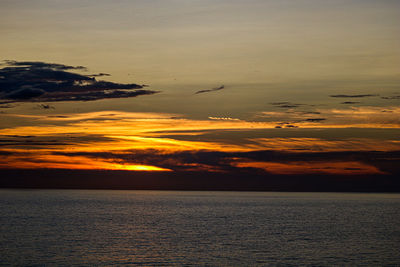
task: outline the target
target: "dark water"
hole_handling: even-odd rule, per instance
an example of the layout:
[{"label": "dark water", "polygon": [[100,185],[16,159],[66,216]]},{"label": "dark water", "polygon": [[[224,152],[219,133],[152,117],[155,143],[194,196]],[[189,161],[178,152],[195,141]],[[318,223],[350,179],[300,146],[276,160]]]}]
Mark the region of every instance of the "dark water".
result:
[{"label": "dark water", "polygon": [[305,265],[400,265],[400,195],[388,194],[291,193],[201,192],[67,190],[0,190],[0,265],[115,265],[134,264],[148,266],[166,265],[227,266]]}]

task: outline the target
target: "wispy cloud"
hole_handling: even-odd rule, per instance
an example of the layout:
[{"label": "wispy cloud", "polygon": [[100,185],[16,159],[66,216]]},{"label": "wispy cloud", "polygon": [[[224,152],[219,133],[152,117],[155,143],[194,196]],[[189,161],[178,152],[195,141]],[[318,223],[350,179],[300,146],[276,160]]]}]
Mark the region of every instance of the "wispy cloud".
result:
[{"label": "wispy cloud", "polygon": [[226,87],[223,85],[219,86],[221,87],[211,88],[213,89],[200,90],[195,93],[196,94],[206,93],[210,92],[217,91],[224,89]]}]

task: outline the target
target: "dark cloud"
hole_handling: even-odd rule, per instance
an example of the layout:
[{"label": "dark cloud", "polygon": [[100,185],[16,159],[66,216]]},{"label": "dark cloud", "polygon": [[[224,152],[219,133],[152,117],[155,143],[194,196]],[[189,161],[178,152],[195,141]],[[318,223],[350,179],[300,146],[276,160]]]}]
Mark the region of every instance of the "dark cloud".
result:
[{"label": "dark cloud", "polygon": [[7,151],[0,151],[0,156],[8,156],[15,155],[15,154],[14,150],[13,152]]},{"label": "dark cloud", "polygon": [[326,120],[325,118],[307,118],[309,119],[305,119],[304,121],[309,122],[320,122]]},{"label": "dark cloud", "polygon": [[296,108],[300,106],[301,105],[295,104],[288,104],[284,105],[281,105],[277,107],[284,108]]},{"label": "dark cloud", "polygon": [[15,102],[43,102],[66,101],[88,101],[111,98],[120,98],[135,97],[141,95],[148,95],[157,93],[157,91],[142,89],[144,85],[118,83],[103,81],[97,81],[94,76],[109,76],[105,73],[101,73],[92,75],[86,75],[70,72],[74,70],[77,71],[87,70],[82,66],[71,66],[53,63],[22,61],[24,62],[10,61],[5,61],[6,67],[0,69],[0,104]]},{"label": "dark cloud", "polygon": [[397,161],[400,156],[400,151],[391,151],[387,152],[373,151],[364,151],[312,152],[298,150],[297,152],[265,150],[246,152],[223,152],[193,151],[170,153],[161,153],[155,150],[144,150],[138,151],[134,150],[129,153],[95,152],[54,152],[55,155],[76,156],[80,156],[110,160],[124,164],[134,164],[155,165],[176,171],[185,171],[192,170],[197,166],[207,167],[211,170],[230,172],[239,172],[244,170],[245,168],[232,165],[234,161],[274,162],[279,163],[302,162],[314,163],[323,162],[362,162],[369,165],[375,166],[379,169],[388,173],[400,173],[400,168],[393,163]]},{"label": "dark cloud", "polygon": [[396,99],[400,99],[400,95],[397,95],[395,96],[381,97],[381,99],[392,100]]},{"label": "dark cloud", "polygon": [[[277,102],[269,103],[272,105],[281,108],[290,108],[307,107],[315,107],[315,105],[309,104],[292,103],[287,101],[283,102]],[[319,113],[311,111],[307,112],[305,110],[304,114],[319,114]]]},{"label": "dark cloud", "polygon": [[87,70],[87,68],[82,66],[72,66],[61,64],[52,63],[48,63],[36,61],[18,61],[10,60],[6,60],[4,61],[6,65],[17,66],[22,66],[27,67],[25,66],[30,66],[33,68],[48,68],[60,70],[74,70],[72,69],[79,70]]},{"label": "dark cloud", "polygon": [[[289,121],[285,121],[277,122],[277,126],[274,127],[277,128],[298,128],[299,126],[294,124],[297,124],[295,123],[307,122],[311,122],[315,123],[322,122],[326,120],[326,118],[305,118],[307,119],[302,119]],[[314,115],[314,113],[300,113],[303,114],[310,114]]]},{"label": "dark cloud", "polygon": [[106,73],[100,73],[96,74],[86,75],[89,77],[95,77],[108,76],[112,76],[110,74]]},{"label": "dark cloud", "polygon": [[360,102],[346,101],[344,102],[340,103],[342,104],[359,104]]},{"label": "dark cloud", "polygon": [[50,118],[70,118],[70,116],[64,115],[53,115],[49,116],[46,117]]},{"label": "dark cloud", "polygon": [[38,108],[43,109],[55,109],[55,107],[47,104],[40,104],[39,103]]},{"label": "dark cloud", "polygon": [[8,108],[12,108],[15,106],[8,104],[2,104],[1,106],[0,104],[0,108],[5,108],[3,109]]},{"label": "dark cloud", "polygon": [[330,95],[330,97],[341,98],[356,98],[371,97],[380,96],[377,94],[366,94],[350,95],[343,94],[339,94],[337,95]]},{"label": "dark cloud", "polygon": [[40,150],[47,150],[51,146],[64,146],[62,147],[84,144],[88,142],[106,142],[115,139],[98,135],[88,135],[66,134],[62,134],[60,135],[37,136],[31,135],[5,135],[1,136],[0,143],[0,147],[7,149],[12,149],[16,147],[20,148],[31,149],[33,148],[36,152]]},{"label": "dark cloud", "polygon": [[32,142],[28,141],[15,143],[4,143],[7,141],[1,140],[0,145],[1,147],[14,146],[20,146],[24,148],[26,148],[30,147],[31,148],[42,147],[47,146],[45,147],[54,146],[64,146],[69,145],[69,143],[57,142]]},{"label": "dark cloud", "polygon": [[224,89],[225,87],[224,85],[220,85],[222,86],[210,89],[197,91],[195,94],[205,93],[209,92],[218,91]]},{"label": "dark cloud", "polygon": [[311,115],[316,115],[321,114],[321,112],[313,111],[308,111],[306,112],[302,112],[302,114],[306,115],[313,114]]},{"label": "dark cloud", "polygon": [[19,100],[21,101],[39,97],[40,96],[41,96],[46,93],[45,92],[44,90],[26,85],[25,85],[20,88],[14,91],[9,92],[4,95],[4,98],[9,99],[15,100]]},{"label": "dark cloud", "polygon": [[12,138],[31,138],[36,136],[28,135],[3,135],[3,137]]},{"label": "dark cloud", "polygon": [[271,105],[276,106],[280,108],[295,108],[305,105],[303,104],[299,104],[288,102],[273,102],[275,103],[271,103]]},{"label": "dark cloud", "polygon": [[[149,189],[190,190],[222,190],[291,191],[329,191],[338,192],[342,191],[371,192],[400,191],[400,169],[397,163],[400,156],[400,151],[383,152],[373,151],[311,152],[302,151],[290,152],[266,150],[262,151],[240,152],[221,152],[201,151],[164,153],[153,150],[133,150],[129,153],[109,152],[53,152],[52,155],[62,155],[70,157],[86,157],[103,160],[120,164],[137,164],[152,165],[173,170],[169,172],[148,172],[113,170],[85,170],[53,169],[0,169],[0,187],[47,188]],[[315,164],[316,173],[296,174],[277,174],[268,170],[268,168],[248,167],[234,163],[246,163],[257,162],[290,164],[293,162],[299,164],[303,162],[309,164]],[[328,162],[360,162],[377,168],[383,172],[379,174],[353,174],[317,173],[321,170],[334,170],[335,166],[323,165],[319,168],[317,164]],[[31,157],[35,154],[0,150],[0,157],[23,157],[26,162],[47,163],[44,159]],[[363,169],[357,165],[353,166],[344,166],[345,170],[358,172]]]}]

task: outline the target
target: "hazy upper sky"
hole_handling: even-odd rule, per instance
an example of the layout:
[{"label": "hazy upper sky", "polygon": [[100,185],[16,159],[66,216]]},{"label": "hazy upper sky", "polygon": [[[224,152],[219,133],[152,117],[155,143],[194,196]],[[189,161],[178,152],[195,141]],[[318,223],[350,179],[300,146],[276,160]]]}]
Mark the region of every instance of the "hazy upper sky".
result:
[{"label": "hazy upper sky", "polygon": [[[400,1],[394,0],[207,0],[113,0],[0,0],[0,60],[48,62],[74,66],[85,66],[89,70],[73,69],[67,70],[82,75],[105,73],[112,75],[95,78],[112,82],[115,89],[121,83],[147,84],[137,97],[111,98],[109,90],[102,92],[99,98],[96,83],[87,96],[96,94],[97,101],[60,101],[60,94],[55,102],[48,97],[39,103],[30,99],[7,104],[3,103],[0,121],[3,136],[17,136],[27,131],[50,138],[70,132],[77,134],[77,128],[87,126],[85,134],[79,131],[78,143],[93,142],[107,151],[114,145],[109,139],[117,138],[121,151],[128,148],[129,132],[137,138],[166,138],[153,133],[167,132],[180,150],[196,147],[218,151],[279,149],[262,138],[314,138],[318,139],[274,141],[282,145],[282,149],[303,148],[317,144],[320,151],[332,150],[336,145],[346,150],[398,150],[400,85]],[[42,90],[38,84],[27,84],[25,80],[16,90],[8,86],[2,98],[18,95],[24,90]],[[84,123],[92,120],[112,131],[105,133]],[[318,142],[334,137],[344,143],[322,144]],[[349,142],[348,138],[364,138],[362,143]],[[11,72],[7,70],[2,78],[10,82]],[[371,144],[378,139],[384,141],[379,148]],[[212,146],[192,142],[196,141],[215,142]],[[39,80],[44,70],[28,69],[36,72]],[[236,136],[231,135],[232,128],[242,132]],[[358,167],[373,173],[381,170]],[[189,134],[195,130],[201,131],[200,135]],[[152,147],[142,143],[141,149]],[[160,140],[152,139],[156,147]],[[335,167],[345,171],[347,166]],[[113,115],[115,123],[109,124]],[[119,95],[127,92],[112,92]]]},{"label": "hazy upper sky", "polygon": [[211,84],[224,82],[232,84],[267,83],[286,83],[304,81],[354,81],[377,80],[398,78],[400,55],[400,2],[385,0],[295,0],[248,0],[244,1],[178,0],[139,0],[113,1],[95,0],[44,1],[30,0],[0,0],[1,57],[5,59],[24,60],[39,60],[86,66],[92,69],[112,73],[112,79],[120,81],[142,81],[151,84]]}]

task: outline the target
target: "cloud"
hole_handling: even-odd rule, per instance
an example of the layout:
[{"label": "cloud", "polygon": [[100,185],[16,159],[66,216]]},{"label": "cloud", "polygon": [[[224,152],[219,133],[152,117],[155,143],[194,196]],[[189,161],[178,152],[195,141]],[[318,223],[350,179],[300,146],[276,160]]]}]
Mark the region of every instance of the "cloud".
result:
[{"label": "cloud", "polygon": [[275,103],[271,103],[271,105],[276,106],[280,108],[295,108],[306,105],[304,104],[300,104],[288,102],[273,102]]},{"label": "cloud", "polygon": [[38,108],[43,109],[55,109],[55,107],[47,104],[40,104],[39,103]]},{"label": "cloud", "polygon": [[3,109],[4,107],[4,109],[8,108],[12,108],[15,106],[8,104],[2,104],[4,105],[0,105],[0,108]]},{"label": "cloud", "polygon": [[[289,125],[298,126],[304,129],[319,128],[330,128],[334,129],[360,127],[360,124],[341,124],[342,115],[347,122],[350,115],[356,123],[365,123],[364,120],[368,120],[367,128],[375,121],[380,122],[374,126],[382,127],[395,126],[399,128],[400,123],[393,125],[399,117],[400,108],[383,111],[379,109],[362,109],[340,110],[331,111],[325,122],[300,122],[296,124],[288,122],[281,124],[274,122],[255,122],[223,120],[192,120],[182,117],[177,118],[175,114],[139,113],[112,111],[107,111],[72,114],[57,114],[23,115],[7,114],[3,115],[4,119],[12,120],[17,118],[25,123],[21,126],[0,129],[0,137],[5,141],[1,144],[11,149],[15,145],[19,148],[34,147],[35,151],[42,149],[49,149],[48,144],[55,146],[62,143],[63,147],[57,147],[57,149],[73,151],[118,151],[133,149],[138,149],[142,150],[155,148],[163,152],[196,150],[221,151],[281,150],[311,150],[315,151],[328,150],[371,150],[400,149],[400,142],[369,141],[365,140],[327,141],[316,139],[287,138],[279,139],[253,139],[276,133],[273,129],[276,125],[291,130]],[[311,132],[293,129],[294,136],[302,136],[307,135]],[[34,133],[35,138],[31,137],[28,143],[23,137],[28,133]],[[384,126],[383,122],[391,124]],[[330,130],[332,134],[336,130]]]},{"label": "cloud", "polygon": [[[348,175],[371,174],[400,173],[399,167],[389,165],[399,156],[400,151],[390,151],[386,152],[370,151],[354,151],[320,152],[299,151],[293,152],[287,151],[267,150],[243,152],[201,151],[182,151],[166,153],[151,149],[147,150],[133,150],[122,153],[114,152],[82,152],[56,151],[48,156],[48,161],[53,161],[59,157],[70,162],[76,162],[76,159],[88,159],[92,166],[94,162],[103,163],[105,162],[119,164],[119,166],[156,166],[161,169],[179,172],[186,171],[202,171],[215,172],[236,173],[252,171],[263,171],[274,174],[343,174]],[[41,159],[41,163],[45,162],[46,157],[44,155]]]},{"label": "cloud", "polygon": [[[305,108],[312,108],[316,106],[317,105],[311,104],[297,103],[287,102],[289,101],[285,101],[283,102],[277,102],[269,103],[272,105],[279,108],[291,109],[304,107]],[[317,114],[316,112],[312,111],[302,111],[303,114]]]},{"label": "cloud", "polygon": [[112,76],[110,74],[106,73],[100,73],[96,74],[86,75],[89,77],[95,77],[108,76]]},{"label": "cloud", "polygon": [[243,162],[237,162],[233,163],[235,167],[250,168],[258,168],[263,169],[267,172],[275,174],[282,174],[286,175],[295,174],[330,174],[351,175],[374,174],[386,174],[374,166],[359,162],[355,161],[339,162],[319,162],[297,161],[287,163],[273,162],[269,162],[245,161]]},{"label": "cloud", "polygon": [[212,120],[216,120],[231,121],[237,121],[241,120],[237,118],[225,117],[208,117],[208,119]]},{"label": "cloud", "polygon": [[342,104],[358,104],[362,102],[360,102],[346,101],[341,103]]},{"label": "cloud", "polygon": [[[308,111],[292,110],[291,109],[284,111],[268,111],[262,112],[256,115],[256,117],[266,119],[269,121],[273,121],[277,124],[274,128],[297,128],[300,126],[309,126],[310,122],[315,125],[316,124],[324,121],[328,119],[319,117],[315,117],[315,115],[321,115],[321,111]],[[289,103],[287,102],[280,102],[283,103]],[[301,105],[300,103],[295,105]],[[292,105],[288,105],[289,106],[293,107]],[[305,125],[305,123],[309,125]],[[276,103],[279,104],[281,103]],[[281,107],[283,106],[278,106]]]},{"label": "cloud", "polygon": [[300,112],[304,115],[317,115],[322,113],[318,111],[307,111],[305,112]]},{"label": "cloud", "polygon": [[256,118],[271,122],[275,122],[278,126],[282,126],[286,124],[290,124],[298,126],[302,128],[313,128],[317,127],[338,128],[348,127],[367,128],[400,128],[400,108],[393,106],[382,107],[372,106],[368,106],[358,107],[352,106],[347,108],[320,108],[315,111],[309,112],[305,112],[298,110],[266,111],[256,114]]},{"label": "cloud", "polygon": [[106,81],[97,81],[95,77],[102,76],[109,76],[105,73],[101,73],[92,75],[84,75],[72,72],[70,71],[83,71],[87,69],[82,66],[72,66],[60,64],[40,62],[20,61],[5,61],[6,67],[0,69],[0,99],[1,103],[21,102],[44,102],[67,101],[89,101],[113,98],[122,98],[135,97],[141,95],[148,95],[157,93],[157,91],[141,89],[145,86],[132,83],[128,84],[110,82]]},{"label": "cloud", "polygon": [[210,89],[202,90],[196,92],[195,94],[205,93],[209,92],[218,91],[224,89],[225,87],[226,86],[222,85],[219,87],[214,88]]},{"label": "cloud", "polygon": [[339,98],[356,98],[371,97],[380,96],[377,94],[366,94],[350,95],[343,94],[339,94],[337,95],[330,95],[330,97]]},{"label": "cloud", "polygon": [[320,122],[326,120],[325,118],[307,118],[309,119],[305,119],[304,121],[309,122]]},{"label": "cloud", "polygon": [[[342,153],[346,151],[349,152],[372,151],[400,151],[400,141],[396,140],[388,140],[384,141],[380,140],[378,143],[375,139],[365,138],[355,138],[336,140],[317,138],[298,137],[296,138],[255,138],[249,139],[256,144],[257,149],[262,150],[297,152],[312,152],[313,155],[318,152]],[[295,159],[299,160],[302,158],[297,158]]]},{"label": "cloud", "polygon": [[24,66],[22,67],[30,66],[34,68],[48,68],[60,70],[73,70],[71,69],[80,70],[87,70],[87,68],[82,66],[72,66],[61,64],[52,63],[48,63],[36,61],[18,61],[10,60],[6,60],[4,61],[6,65],[19,66]]},{"label": "cloud", "polygon": [[400,99],[400,95],[397,95],[395,96],[381,97],[381,99],[389,100]]},{"label": "cloud", "polygon": [[[291,138],[267,138],[259,134],[250,137],[250,131],[273,128],[276,124],[256,122],[221,120],[190,120],[175,114],[137,113],[110,111],[75,114],[30,115],[26,118],[32,125],[0,129],[0,168],[58,168],[81,169],[144,170],[200,171],[233,173],[258,173],[291,174],[297,173],[330,174],[393,173],[399,168],[394,163],[399,157],[400,141],[356,138],[350,139],[338,139],[330,137],[328,139],[295,137]],[[378,109],[352,109],[350,110],[337,110],[335,114],[356,115],[359,121],[359,115],[383,114],[395,118],[398,114],[394,108],[387,112],[382,112]],[[314,127],[319,122],[307,122]],[[280,127],[289,127],[294,124],[287,124]],[[27,136],[26,133],[34,133],[34,136]],[[302,172],[301,164],[306,166]]]}]

